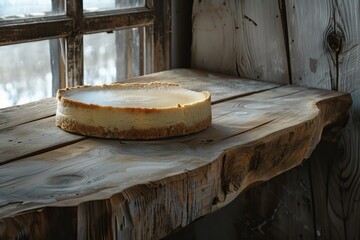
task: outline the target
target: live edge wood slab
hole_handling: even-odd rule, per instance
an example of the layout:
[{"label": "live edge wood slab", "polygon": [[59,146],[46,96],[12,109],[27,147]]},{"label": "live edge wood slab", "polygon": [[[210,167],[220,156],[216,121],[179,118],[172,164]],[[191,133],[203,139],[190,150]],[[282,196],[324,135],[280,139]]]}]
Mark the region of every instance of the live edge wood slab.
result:
[{"label": "live edge wood slab", "polygon": [[178,69],[145,76],[129,81],[162,81],[179,83],[188,89],[210,91],[212,95],[213,122],[210,128],[198,134],[156,141],[125,141],[91,138],[68,133],[56,127],[54,116],[56,108],[56,99],[49,99],[30,104],[0,110],[0,239],[156,239],[161,238],[226,205],[249,186],[269,179],[300,164],[304,159],[308,158],[320,139],[335,140],[346,123],[351,102],[350,94],[248,80],[187,69]]}]

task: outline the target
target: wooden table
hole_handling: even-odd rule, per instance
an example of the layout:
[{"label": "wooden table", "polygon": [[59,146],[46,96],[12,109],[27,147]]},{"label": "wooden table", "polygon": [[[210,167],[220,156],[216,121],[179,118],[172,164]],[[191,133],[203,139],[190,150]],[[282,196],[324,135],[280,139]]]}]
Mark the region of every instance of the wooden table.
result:
[{"label": "wooden table", "polygon": [[0,110],[0,239],[18,236],[31,239],[157,239],[185,226],[197,219],[224,206],[249,186],[269,179],[300,164],[304,159],[308,158],[320,139],[335,140],[346,123],[351,100],[350,94],[248,80],[185,69],[179,69],[153,74],[129,81],[166,81],[179,83],[191,90],[209,90],[212,94],[213,123],[209,129],[194,135],[154,141],[125,141],[91,138],[68,133],[55,126],[56,99],[48,99],[25,105]]}]

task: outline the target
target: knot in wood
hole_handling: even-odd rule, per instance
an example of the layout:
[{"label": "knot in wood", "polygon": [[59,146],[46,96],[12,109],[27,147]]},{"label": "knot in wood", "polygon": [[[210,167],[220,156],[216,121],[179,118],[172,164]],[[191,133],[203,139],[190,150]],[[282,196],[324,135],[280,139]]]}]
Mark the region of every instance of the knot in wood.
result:
[{"label": "knot in wood", "polygon": [[330,49],[335,52],[338,53],[340,52],[342,45],[342,36],[334,31],[333,31],[329,33],[327,37],[327,43]]}]

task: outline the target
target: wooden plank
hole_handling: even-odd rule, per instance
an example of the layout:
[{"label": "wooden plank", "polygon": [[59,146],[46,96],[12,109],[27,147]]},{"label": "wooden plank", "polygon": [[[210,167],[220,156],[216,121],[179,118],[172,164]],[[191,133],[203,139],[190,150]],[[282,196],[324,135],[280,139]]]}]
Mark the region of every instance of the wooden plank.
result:
[{"label": "wooden plank", "polygon": [[44,118],[55,115],[56,107],[56,102],[55,98],[49,98],[42,100],[33,102],[26,104],[20,105],[13,107],[4,108],[0,109],[0,130],[6,128],[11,127],[25,123],[38,120]]},{"label": "wooden plank", "polygon": [[[313,87],[327,89],[331,89],[331,83],[336,77],[332,60],[324,50],[324,44],[327,44],[324,35],[332,25],[331,20],[332,16],[331,1],[326,0],[314,2],[310,0],[303,1],[289,0],[286,4],[286,10],[288,18],[288,22],[290,47],[290,52],[291,56],[290,60],[292,72],[292,83],[308,87]],[[302,34],[303,29],[312,34]],[[306,13],[306,17],[301,17],[305,15]]]},{"label": "wooden plank", "polygon": [[1,156],[0,161],[0,165],[23,157],[34,155],[62,146],[71,144],[85,139],[86,137],[79,135],[68,133],[55,126],[55,117],[50,117],[46,118],[13,127],[0,130],[0,147],[1,145],[0,154]]},{"label": "wooden plank", "polygon": [[145,46],[145,74],[149,74],[154,72],[154,60],[153,62],[154,51],[153,44],[154,46],[153,35],[153,26],[148,26],[146,27],[145,28],[145,37],[146,41]]},{"label": "wooden plank", "polygon": [[193,32],[192,55],[192,67],[231,75],[235,75],[246,78],[272,81],[280,83],[289,83],[286,47],[279,1],[275,0],[268,1],[258,0],[244,0],[240,1],[234,0],[229,1],[207,0],[202,1],[194,1],[193,10]]},{"label": "wooden plank", "polygon": [[212,103],[216,103],[238,97],[279,87],[279,84],[256,81],[214,73],[190,69],[172,69],[174,70],[165,71],[153,74],[146,75],[138,78],[126,80],[125,82],[151,82],[155,81],[164,82],[170,82],[179,84],[188,89],[196,91],[208,91],[211,93]]},{"label": "wooden plank", "polygon": [[64,48],[65,44],[65,40],[63,39],[53,39],[49,41],[50,49],[51,63],[52,85],[52,96],[56,96],[57,90],[60,89],[65,88],[66,84],[66,68],[64,60],[65,51]]},{"label": "wooden plank", "polygon": [[127,47],[125,49],[125,55],[126,73],[126,79],[135,77],[134,76],[134,55],[135,57],[134,50],[134,42],[133,31],[131,30],[124,32],[125,40],[126,43],[125,43]]},{"label": "wooden plank", "polygon": [[[360,176],[360,161],[360,151],[359,147],[360,139],[360,72],[359,64],[360,54],[360,29],[357,27],[360,20],[360,12],[355,10],[360,8],[360,1],[334,1],[332,6],[334,10],[334,31],[335,35],[327,36],[328,45],[331,50],[330,54],[336,56],[338,60],[336,62],[337,78],[335,83],[332,83],[332,88],[341,92],[346,92],[351,93],[353,102],[348,123],[340,141],[339,153],[340,157],[336,158],[336,170],[331,175],[332,181],[336,182],[337,186],[341,186],[340,191],[343,204],[343,210],[342,220],[344,220],[346,235],[347,239],[355,238],[360,235],[360,229],[358,228],[360,211],[358,198],[360,191],[360,184],[358,180]],[[329,199],[332,205],[337,204],[338,199]],[[333,45],[334,38],[341,41],[337,44]],[[339,176],[337,171],[341,171],[341,177]],[[335,209],[337,214],[339,209]]]},{"label": "wooden plank", "polygon": [[[28,220],[40,214],[44,218],[39,208],[50,207],[78,206],[78,235],[96,239],[100,236],[115,236],[138,238],[160,238],[174,230],[180,228],[201,217],[224,206],[250,185],[267,180],[301,163],[304,158],[308,157],[319,141],[323,130],[326,125],[334,126],[345,117],[351,102],[349,94],[283,86],[276,89],[242,97],[214,105],[214,119],[210,128],[198,134],[168,140],[152,141],[124,141],[88,139],[72,145],[0,166],[0,214],[3,224],[3,237],[14,236],[7,230],[15,227],[16,231],[24,233],[21,223],[15,226],[11,222],[19,217]],[[32,222],[33,226],[40,231],[43,227],[40,223]],[[106,233],[102,224],[94,224],[104,220],[108,225]]]},{"label": "wooden plank", "polygon": [[72,32],[67,38],[66,44],[67,52],[66,56],[67,72],[67,81],[66,86],[71,87],[79,85],[83,85],[84,79],[83,80],[84,70],[83,57],[84,53],[83,48],[83,35],[79,33],[83,26],[83,1],[66,1],[66,8],[67,13],[73,20]]},{"label": "wooden plank", "polygon": [[138,63],[137,63],[139,67],[139,76],[143,76],[145,73],[146,49],[146,40],[145,35],[146,25],[145,27],[141,27],[138,29],[139,41],[139,56]]},{"label": "wooden plank", "polygon": [[189,68],[191,64],[191,55],[192,33],[192,9],[193,1],[180,1],[172,0],[171,3],[172,4],[171,11],[171,35],[172,33],[171,42],[171,68]]},{"label": "wooden plank", "polygon": [[[123,82],[149,82],[154,81],[167,82],[171,82],[180,84],[187,88],[198,91],[202,91],[206,90],[211,92],[212,96],[212,102],[215,103],[226,99],[253,93],[258,91],[262,91],[280,86],[276,84],[262,82],[249,80],[228,76],[195,70],[185,69],[176,69],[157,73],[149,74],[140,78],[129,79]],[[0,129],[14,126],[54,115],[56,110],[56,100],[52,98],[42,100],[14,107],[0,109]]]},{"label": "wooden plank", "polygon": [[93,12],[85,13],[84,16],[82,28],[81,32],[88,33],[111,31],[117,29],[131,28],[153,24],[154,20],[154,15],[153,11],[147,8],[143,7],[144,8],[121,9],[109,11]]},{"label": "wooden plank", "polygon": [[157,72],[167,70],[170,68],[170,60],[171,58],[170,53],[171,47],[170,49],[171,43],[171,1],[157,0],[151,0],[151,5],[153,6],[154,16],[153,35],[152,33],[153,39],[153,58],[152,62],[154,72]]},{"label": "wooden plank", "polygon": [[[340,141],[339,147],[333,145],[330,149],[338,148],[338,151],[333,152],[334,158],[323,147],[311,163],[312,183],[314,190],[315,218],[317,222],[317,237],[324,239],[356,239],[360,235],[359,222],[360,210],[358,198],[360,190],[360,184],[358,180],[360,176],[360,151],[359,146],[360,129],[359,125],[360,113],[360,70],[359,66],[360,52],[360,31],[358,24],[360,20],[359,1],[326,0],[320,1],[306,1],[290,0],[287,4],[287,11],[289,27],[289,34],[291,41],[291,68],[293,72],[293,82],[300,85],[336,90],[351,93],[353,100],[349,121]],[[308,34],[303,34],[305,30]]]},{"label": "wooden plank", "polygon": [[226,239],[290,239],[293,235],[300,239],[314,239],[314,224],[308,220],[312,218],[311,207],[311,189],[309,179],[303,172],[308,173],[309,161],[305,161],[304,166],[297,167],[259,185],[250,188],[243,192],[233,201],[219,211],[216,211],[190,224],[185,228],[165,238],[166,240],[197,239],[222,239],[226,232]]},{"label": "wooden plank", "polygon": [[[62,146],[82,140],[84,137],[67,133],[59,129],[55,125],[55,119],[54,117],[46,118],[47,117],[55,114],[56,107],[54,99],[36,102],[36,104],[29,104],[16,108],[8,108],[8,111],[0,111],[0,116],[3,116],[6,121],[1,127],[0,134],[0,142],[2,147],[0,151],[1,155],[0,164],[15,160],[25,156],[37,154],[54,148],[57,146]],[[129,82],[169,81],[181,84],[193,90],[204,91],[210,91],[213,95],[213,102],[216,103],[227,99],[250,94],[267,90],[279,86],[275,84],[269,84],[248,80],[244,80],[218,75],[212,75],[204,72],[182,69],[184,70],[174,70],[148,75],[140,78],[136,78],[128,81]],[[16,149],[23,149],[17,152]],[[47,119],[40,120],[42,117]],[[10,118],[5,117],[10,115]]]},{"label": "wooden plank", "polygon": [[73,20],[67,16],[63,15],[56,15],[54,16],[50,16],[31,18],[11,20],[4,20],[0,21],[0,45],[4,45],[18,43],[27,42],[36,40],[40,40],[52,38],[59,38],[63,37],[68,36],[72,29]]},{"label": "wooden plank", "polygon": [[[149,25],[154,23],[154,12],[146,7],[140,8],[124,9],[85,13],[83,18],[82,14],[83,10],[81,7],[81,16],[75,16],[73,10],[75,9],[73,4],[78,4],[80,1],[68,1],[67,12],[69,16],[65,15],[60,15],[37,17],[18,19],[4,20],[0,21],[0,45],[4,45],[53,38],[58,38],[70,36],[73,33],[90,33],[108,31],[116,29],[121,29]],[[76,21],[81,21],[81,24],[76,23]]]}]

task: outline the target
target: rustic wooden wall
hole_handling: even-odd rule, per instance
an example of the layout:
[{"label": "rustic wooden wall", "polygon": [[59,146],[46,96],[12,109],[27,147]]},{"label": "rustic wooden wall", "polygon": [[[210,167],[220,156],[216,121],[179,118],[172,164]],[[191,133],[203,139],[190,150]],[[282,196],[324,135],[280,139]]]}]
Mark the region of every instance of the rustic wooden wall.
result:
[{"label": "rustic wooden wall", "polygon": [[352,93],[353,105],[349,121],[340,141],[339,151],[328,154],[335,146],[322,146],[310,162],[311,168],[312,184],[314,191],[314,205],[317,228],[322,229],[324,239],[360,239],[360,170],[360,57],[360,1],[356,0],[331,1],[327,0],[317,1],[300,1],[292,0],[287,3],[286,11],[288,16],[289,36],[291,40],[290,51],[292,75],[292,82],[299,85],[310,86]]},{"label": "rustic wooden wall", "polygon": [[281,20],[281,13],[278,7],[277,0],[256,1],[216,0],[194,0],[193,11],[193,31],[192,54],[192,67],[234,75],[242,76],[254,79],[265,80],[281,83],[288,83],[288,70],[285,45],[285,41],[283,37],[283,28]]},{"label": "rustic wooden wall", "polygon": [[[223,219],[224,215],[231,215],[233,220],[243,224],[242,226],[223,228],[235,239],[240,236],[246,239],[360,239],[360,60],[360,0],[354,0],[240,0],[194,0],[193,15],[192,67],[254,79],[348,92],[353,96],[353,104],[349,121],[338,144],[322,142],[310,158],[304,165],[253,189],[244,194],[233,203],[228,210],[217,213],[216,219]],[[210,218],[205,218],[192,226],[193,236],[217,236],[218,228],[211,232],[211,227],[204,231],[199,227],[200,223],[211,224]],[[243,228],[246,223],[251,228]]]}]

